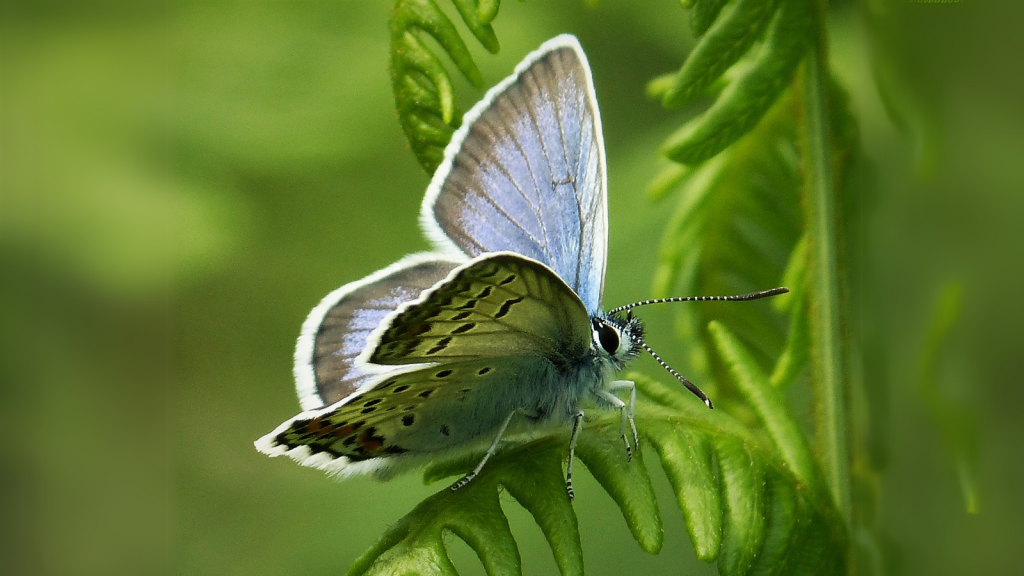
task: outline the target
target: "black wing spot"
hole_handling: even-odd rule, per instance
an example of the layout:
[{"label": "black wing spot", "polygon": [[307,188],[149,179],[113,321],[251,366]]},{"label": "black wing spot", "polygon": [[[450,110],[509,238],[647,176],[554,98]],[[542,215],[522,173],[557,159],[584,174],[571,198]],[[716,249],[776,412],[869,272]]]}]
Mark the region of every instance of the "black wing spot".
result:
[{"label": "black wing spot", "polygon": [[477,374],[481,376],[484,375],[490,371],[492,369],[489,367],[484,367],[477,372]]},{"label": "black wing spot", "polygon": [[494,318],[500,318],[508,314],[512,306],[519,303],[523,301],[524,297],[518,297],[505,301],[501,306],[496,314],[495,314]]},{"label": "black wing spot", "polygon": [[406,414],[406,415],[402,417],[402,422],[404,426],[410,426],[414,423],[415,419],[415,415],[413,414]]},{"label": "black wing spot", "polygon": [[452,339],[451,337],[447,337],[440,340],[437,345],[426,352],[426,355],[432,355],[437,353],[445,349],[451,341]]},{"label": "black wing spot", "polygon": [[421,398],[428,398],[434,391],[434,389],[429,389],[422,392],[418,395]]},{"label": "black wing spot", "polygon": [[393,385],[398,381],[394,380],[391,380],[387,382],[376,388],[379,389],[383,389],[389,387]]},{"label": "black wing spot", "polygon": [[459,390],[463,393],[467,393],[472,391],[473,390],[469,388],[466,388]]},{"label": "black wing spot", "polygon": [[463,310],[468,310],[473,309],[476,305],[478,301],[478,300],[473,299],[468,301],[464,304],[463,305],[458,307],[458,309]]},{"label": "black wing spot", "polygon": [[514,274],[510,274],[509,276],[502,280],[499,284],[499,285],[503,286],[513,281],[518,277]]},{"label": "black wing spot", "polygon": [[364,407],[368,407],[373,406],[380,403],[381,399],[380,398],[376,398],[368,401],[364,404]]},{"label": "black wing spot", "polygon": [[393,391],[393,393],[399,393],[403,392],[409,388],[409,386],[407,385],[403,385],[396,387]]},{"label": "black wing spot", "polygon": [[444,378],[451,375],[454,372],[451,370],[443,370],[435,374],[435,377],[440,378]]},{"label": "black wing spot", "polygon": [[373,412],[377,409],[376,408],[372,406],[370,407],[365,408],[359,412],[363,414],[368,414]]},{"label": "black wing spot", "polygon": [[450,334],[459,334],[464,333],[472,329],[476,326],[476,323],[467,323],[453,330]]},{"label": "black wing spot", "polygon": [[410,405],[403,408],[403,411],[407,412],[410,411],[414,410],[418,407],[415,405]]},{"label": "black wing spot", "polygon": [[486,286],[479,294],[474,297],[477,299],[481,299],[485,298],[490,295],[494,287],[490,286]]},{"label": "black wing spot", "polygon": [[347,437],[342,441],[342,445],[347,446],[351,446],[356,440],[356,435],[352,435]]},{"label": "black wing spot", "polygon": [[366,424],[365,420],[362,420],[352,424],[352,426],[353,430],[357,430]]},{"label": "black wing spot", "polygon": [[465,319],[472,315],[474,313],[471,311],[465,311],[458,314],[451,318],[452,321],[460,321]]},{"label": "black wing spot", "polygon": [[443,435],[448,436],[450,435],[450,430],[449,425],[445,424],[443,425],[442,425],[440,429],[440,433]]}]

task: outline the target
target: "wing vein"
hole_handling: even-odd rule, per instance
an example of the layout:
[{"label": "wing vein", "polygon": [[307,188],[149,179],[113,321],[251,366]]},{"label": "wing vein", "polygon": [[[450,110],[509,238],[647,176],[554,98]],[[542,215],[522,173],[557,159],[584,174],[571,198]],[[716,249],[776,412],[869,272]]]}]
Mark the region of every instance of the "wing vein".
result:
[{"label": "wing vein", "polygon": [[[508,180],[531,209],[537,217],[539,221],[543,224],[539,208],[533,202],[527,195],[513,176],[511,172],[503,162],[494,157],[492,165],[499,169]],[[478,166],[484,166],[481,157],[476,155],[472,150],[467,149],[463,151],[476,161]],[[521,152],[523,152],[522,147],[516,139],[514,133],[511,133],[512,139]],[[540,244],[540,242],[531,233],[531,239]],[[536,186],[536,180],[534,176],[535,186]],[[533,175],[531,169],[531,178]],[[523,154],[525,159],[525,151]]]},{"label": "wing vein", "polygon": [[[524,107],[535,129],[543,154],[548,166],[550,167],[550,158],[540,125],[531,107],[527,101],[528,105]],[[540,196],[541,192],[541,188],[537,184],[538,198],[538,206],[540,209],[540,216],[542,231],[544,232],[545,248],[549,246],[550,241],[547,232],[547,228],[544,216],[543,203]],[[549,250],[547,250],[551,258],[551,264],[557,271],[557,264],[553,255]],[[536,87],[536,79],[534,79],[534,87]],[[524,87],[526,79],[524,74]],[[535,185],[537,179],[534,175]],[[526,162],[530,163],[528,157]],[[535,76],[531,72],[531,77]],[[530,173],[533,174],[532,168]]]},{"label": "wing vein", "polygon": [[[525,234],[534,242],[540,245],[540,243],[536,237],[519,222],[509,214],[496,202],[488,194],[481,194],[480,197],[482,198],[511,223]],[[468,202],[467,206],[478,214],[482,216],[479,211]],[[464,193],[468,189],[461,186],[462,185],[453,182],[453,186],[460,187]],[[489,251],[481,246],[483,252]],[[545,245],[541,247],[546,249]]]}]

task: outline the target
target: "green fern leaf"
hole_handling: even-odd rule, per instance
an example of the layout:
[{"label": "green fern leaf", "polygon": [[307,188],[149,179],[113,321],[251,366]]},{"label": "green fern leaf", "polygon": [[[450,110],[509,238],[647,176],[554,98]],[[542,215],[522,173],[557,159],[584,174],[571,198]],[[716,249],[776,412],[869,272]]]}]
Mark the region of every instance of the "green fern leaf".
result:
[{"label": "green fern leaf", "polygon": [[[583,560],[577,521],[566,492],[562,468],[568,444],[568,436],[557,436],[529,443],[492,458],[481,474],[466,487],[470,486],[483,478],[488,478],[494,491],[500,485],[521,505],[530,512],[546,537],[562,575],[583,574]],[[434,463],[425,470],[424,479],[428,482],[465,474],[477,464],[482,454],[468,454],[459,459]],[[463,488],[456,493],[446,489],[439,492],[456,502],[462,497]]]},{"label": "green fern leaf", "polygon": [[613,426],[605,426],[595,430],[589,427],[579,440],[575,453],[591,473],[614,500],[621,510],[634,538],[645,552],[656,554],[661,550],[664,540],[664,531],[654,489],[645,466],[643,453],[638,449],[634,455],[633,465],[624,465],[625,453],[619,433],[612,433]]},{"label": "green fern leaf", "polygon": [[497,15],[500,5],[500,0],[479,0],[477,11],[477,21],[482,25],[487,25],[491,23]]},{"label": "green fern leaf", "polygon": [[[783,98],[752,132],[715,158],[692,170],[686,179],[661,244],[657,271],[652,289],[655,298],[678,294],[723,294],[748,292],[779,284],[803,233],[803,221],[800,209],[801,181],[796,146],[795,115],[790,98]],[[787,343],[787,325],[769,314],[750,314],[762,304],[679,307],[674,311],[680,317],[679,328],[689,354],[690,377],[711,388],[729,379],[727,369],[709,353],[708,322],[719,320],[752,348],[754,358],[768,372]],[[791,294],[780,297],[792,301],[797,295]]]},{"label": "green fern leaf", "polygon": [[731,66],[736,63],[763,34],[779,0],[735,0],[724,12],[709,32],[701,40],[689,55],[676,77],[675,84],[663,95],[663,106],[670,108],[682,106],[701,93],[716,80]]},{"label": "green fern leaf", "polygon": [[[433,0],[396,0],[390,22],[392,87],[400,123],[418,161],[427,173],[433,173],[442,160],[444,149],[461,119],[454,102],[454,90],[450,76],[439,58],[426,44],[424,37],[430,37],[440,45],[471,84],[479,88],[483,87],[484,81],[465,44],[454,25]],[[496,14],[499,3],[493,1],[479,3],[475,0],[452,0],[460,15],[473,34],[488,51],[495,53],[501,48],[490,24]]]},{"label": "green fern leaf", "polygon": [[788,287],[791,293],[774,299],[773,306],[778,310],[784,312],[788,311],[790,315],[787,341],[784,349],[778,358],[770,378],[773,387],[784,390],[789,387],[806,368],[809,357],[810,337],[805,290],[806,286],[808,247],[808,240],[805,234],[794,247],[788,264],[782,277],[781,285]]},{"label": "green fern leaf", "polygon": [[762,373],[750,354],[736,337],[720,322],[714,321],[708,326],[719,354],[723,357],[744,399],[754,408],[783,460],[801,484],[820,491],[820,482],[810,452],[796,421],[790,414],[784,400],[770,384],[766,375]]},{"label": "green fern leaf", "polygon": [[664,428],[651,428],[647,437],[655,447],[675,492],[676,498],[685,519],[688,532],[698,558],[710,562],[717,558],[721,545],[722,523],[722,508],[719,491],[707,489],[715,484],[715,470],[710,442],[705,435],[665,426]]},{"label": "green fern leaf", "polygon": [[694,35],[699,37],[705,33],[718,16],[728,0],[694,0],[691,15],[691,24]]},{"label": "green fern leaf", "polygon": [[793,468],[775,447],[763,441],[737,420],[720,410],[708,411],[678,390],[637,374],[631,374],[643,396],[652,402],[642,404],[638,412],[638,423],[645,438],[655,446],[675,491],[698,557],[706,561],[717,560],[720,573],[724,575],[756,573],[790,573],[777,570],[790,564],[797,573],[808,573],[789,559],[813,559],[807,566],[821,574],[841,573],[847,537],[843,523],[839,521],[830,500],[819,490],[800,481],[793,473]]},{"label": "green fern leaf", "polygon": [[[719,153],[755,126],[789,84],[810,43],[813,21],[809,3],[805,0],[781,0],[781,5],[771,22],[764,45],[750,63],[723,92],[708,111],[685,125],[665,142],[663,149],[666,156],[677,162],[696,165]],[[711,73],[699,73],[699,79],[686,83],[686,88],[668,92],[665,97],[665,106],[677,105],[704,88]],[[700,56],[696,49],[684,65],[685,72],[693,61],[695,66],[706,65],[696,59]],[[716,25],[706,38],[718,30]],[[684,75],[681,70],[680,85]]]},{"label": "green fern leaf", "polygon": [[[776,567],[792,558],[841,558],[846,535],[828,500],[793,474],[788,459],[731,416],[719,410],[711,411],[676,389],[631,372],[642,395],[635,415],[644,443],[653,447],[671,482],[699,558],[717,562],[721,575],[733,576]],[[564,489],[564,463],[567,447],[567,433],[526,443],[495,455],[474,481],[455,493],[445,487],[396,523],[350,570],[349,575],[402,573],[455,574],[443,542],[446,533],[462,539],[477,553],[488,574],[520,574],[519,554],[498,499],[503,489],[532,514],[546,536],[562,575],[584,573],[577,521]],[[586,425],[576,454],[620,508],[633,535],[644,550],[657,554],[663,542],[660,514],[641,450],[627,462],[616,417],[604,415]],[[430,466],[424,476],[429,480],[458,476],[473,467],[480,455],[472,455]],[[837,574],[841,561],[828,572]],[[812,562],[815,569],[822,568],[823,562]]]}]

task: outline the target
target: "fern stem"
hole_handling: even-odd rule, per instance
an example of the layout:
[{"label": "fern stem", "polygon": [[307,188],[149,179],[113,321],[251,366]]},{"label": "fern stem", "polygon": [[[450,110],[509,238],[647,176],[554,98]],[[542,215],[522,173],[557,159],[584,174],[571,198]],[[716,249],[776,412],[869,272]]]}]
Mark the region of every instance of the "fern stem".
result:
[{"label": "fern stem", "polygon": [[[803,81],[803,123],[808,193],[808,223],[812,245],[810,269],[813,304],[810,311],[813,338],[812,357],[814,362],[816,395],[815,405],[818,451],[826,481],[837,508],[848,523],[851,516],[844,364],[842,346],[842,318],[839,270],[839,227],[836,211],[836,189],[832,166],[832,154],[827,97],[828,79],[824,18],[818,17],[818,36],[806,59]],[[819,2],[815,2],[823,15],[824,9]]]}]

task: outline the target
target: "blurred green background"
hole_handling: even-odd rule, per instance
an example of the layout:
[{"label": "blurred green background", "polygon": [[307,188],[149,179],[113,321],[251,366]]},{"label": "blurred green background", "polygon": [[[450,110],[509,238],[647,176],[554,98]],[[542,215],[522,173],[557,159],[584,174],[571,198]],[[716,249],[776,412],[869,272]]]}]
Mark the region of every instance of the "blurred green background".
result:
[{"label": "blurred green background", "polygon": [[[324,294],[427,245],[415,223],[427,179],[406,146],[393,110],[388,71],[388,2],[0,2],[0,292],[0,526],[0,574],[339,574],[391,524],[438,487],[423,486],[415,473],[384,484],[360,478],[339,484],[318,472],[257,454],[251,442],[297,412],[290,357],[302,319]],[[1023,573],[1024,484],[1021,273],[1024,202],[1024,85],[1015,65],[1024,43],[1017,31],[1018,14],[966,4],[901,4],[889,14],[901,27],[894,53],[869,42],[858,3],[834,2],[830,8],[833,67],[853,98],[871,171],[861,192],[868,208],[865,278],[855,289],[868,295],[865,373],[885,390],[871,417],[885,432],[880,519],[889,574]],[[595,5],[574,1],[505,3],[495,25],[503,50],[495,57],[470,44],[490,86],[505,76],[525,54],[558,32],[576,33],[588,53],[602,110],[609,166],[611,236],[606,303],[622,303],[647,296],[666,209],[649,204],[642,191],[660,165],[656,147],[685,118],[643,98],[646,80],[678,67],[691,45],[687,14],[674,2],[601,1]],[[666,545],[660,556],[647,556],[637,547],[608,495],[584,472],[578,480],[576,504],[589,574],[712,574],[715,568],[696,561],[665,477],[652,467],[665,519]],[[938,392],[978,420],[981,514],[967,515],[951,458],[916,386],[928,318],[943,284],[952,281],[964,286],[963,312],[940,356]],[[870,63],[872,56],[909,63],[920,95],[908,136],[895,129],[881,104]],[[505,500],[528,574],[555,573],[550,552],[527,512]],[[672,349],[671,319],[651,313],[652,340],[671,363],[685,369],[685,353]],[[456,564],[468,574],[483,572],[467,546],[453,539]],[[482,94],[457,79],[463,111]]]}]

